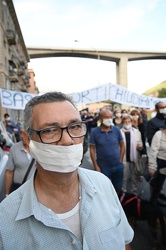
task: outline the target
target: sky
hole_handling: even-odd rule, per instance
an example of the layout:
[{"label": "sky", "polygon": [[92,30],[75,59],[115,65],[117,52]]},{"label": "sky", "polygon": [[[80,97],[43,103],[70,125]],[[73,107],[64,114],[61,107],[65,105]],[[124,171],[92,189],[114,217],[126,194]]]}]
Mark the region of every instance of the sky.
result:
[{"label": "sky", "polygon": [[[165,12],[166,8],[166,0],[65,0],[13,0],[17,16],[21,29],[26,47],[63,48],[82,48],[93,49],[96,51],[104,49],[126,51],[159,51],[166,52],[166,34],[165,30],[166,18]],[[83,91],[107,83],[116,83],[116,67],[115,63],[101,60],[66,57],[61,57],[57,58],[53,58],[31,59],[28,66],[34,70],[36,83],[41,93],[54,90],[70,93]],[[128,62],[128,89],[139,94],[152,87],[166,80],[166,60],[143,60],[141,61]]]}]

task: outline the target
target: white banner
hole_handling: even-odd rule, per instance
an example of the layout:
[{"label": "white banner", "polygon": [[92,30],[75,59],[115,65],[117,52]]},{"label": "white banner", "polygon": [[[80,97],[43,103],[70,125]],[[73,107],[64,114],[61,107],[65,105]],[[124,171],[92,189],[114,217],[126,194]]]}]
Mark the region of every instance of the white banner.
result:
[{"label": "white banner", "polygon": [[86,104],[109,100],[112,102],[114,102],[131,106],[145,108],[151,108],[153,109],[155,105],[158,101],[166,102],[166,98],[155,98],[143,95],[140,95],[130,91],[128,89],[121,86],[117,84],[113,84],[109,83],[101,86],[80,92],[71,94],[73,98],[76,102],[78,104]]},{"label": "white banner", "polygon": [[[146,108],[151,108],[153,109],[155,105],[158,101],[166,102],[166,98],[155,98],[143,95],[140,95],[130,91],[128,89],[121,86],[117,84],[113,84],[109,83],[104,85],[103,85],[90,89],[80,92],[70,94],[73,98],[77,104],[87,104],[109,100],[112,102],[129,105],[130,106]],[[27,102],[37,94],[32,94],[24,92],[20,92],[2,89],[0,89],[1,93],[1,101],[2,107],[8,108],[11,109],[23,110],[24,109]]]},{"label": "white banner", "polygon": [[3,89],[1,89],[1,103],[2,107],[9,108],[9,109],[22,110],[24,109],[27,102],[35,96],[36,96],[36,94],[32,94],[25,92],[20,92],[14,91]]}]

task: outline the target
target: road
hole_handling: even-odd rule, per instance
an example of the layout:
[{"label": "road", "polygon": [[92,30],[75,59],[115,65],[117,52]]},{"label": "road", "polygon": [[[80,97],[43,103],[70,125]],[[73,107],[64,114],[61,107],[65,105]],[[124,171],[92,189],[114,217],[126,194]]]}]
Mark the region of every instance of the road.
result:
[{"label": "road", "polygon": [[[134,231],[134,238],[132,244],[131,242],[131,246],[132,250],[151,250],[153,249],[152,242],[153,242],[151,234],[150,234],[148,226],[146,221],[137,221]],[[141,198],[147,200],[149,199],[150,191],[149,182],[148,184],[144,178],[143,180],[139,182],[139,184],[138,193],[141,194]],[[88,150],[84,156],[84,158],[81,167],[89,169],[94,170],[90,157],[89,150]],[[161,207],[166,216],[166,206],[163,206]],[[164,184],[164,188],[163,188],[165,195],[166,193],[166,182]],[[159,249],[162,250],[166,249],[166,248],[162,247]]]}]

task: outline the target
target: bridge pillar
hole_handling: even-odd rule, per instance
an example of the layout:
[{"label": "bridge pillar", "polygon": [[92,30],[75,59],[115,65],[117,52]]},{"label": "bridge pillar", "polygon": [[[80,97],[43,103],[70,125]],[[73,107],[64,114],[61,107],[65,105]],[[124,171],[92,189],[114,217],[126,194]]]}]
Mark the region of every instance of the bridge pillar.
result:
[{"label": "bridge pillar", "polygon": [[124,56],[120,57],[119,63],[118,61],[116,64],[116,83],[126,88],[128,88],[128,79],[127,74],[128,76],[127,68],[128,58],[129,57]]}]

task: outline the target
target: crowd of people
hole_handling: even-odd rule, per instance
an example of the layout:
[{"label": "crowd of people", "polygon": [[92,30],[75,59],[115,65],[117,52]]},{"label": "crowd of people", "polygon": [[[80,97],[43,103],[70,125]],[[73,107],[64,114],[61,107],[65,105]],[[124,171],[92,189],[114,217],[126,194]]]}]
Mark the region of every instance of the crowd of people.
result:
[{"label": "crowd of people", "polygon": [[140,160],[141,158],[145,168],[146,177],[149,181],[151,189],[151,196],[150,200],[153,204],[157,204],[157,200],[160,194],[161,198],[166,198],[165,194],[162,193],[162,187],[165,180],[166,158],[165,159],[166,147],[165,140],[164,140],[166,132],[166,104],[163,102],[158,102],[155,106],[155,116],[151,117],[146,108],[133,108],[130,110],[117,108],[112,111],[107,108],[101,108],[100,112],[94,116],[86,110],[81,112],[82,120],[86,122],[89,140],[88,141],[90,150],[90,154],[95,170],[101,172],[107,176],[112,182],[116,191],[118,192],[122,190],[125,192],[129,192],[138,195],[138,187],[139,181],[143,180],[143,177],[139,170]]},{"label": "crowd of people", "polygon": [[[151,190],[150,202],[156,206],[165,179],[166,157],[166,103],[158,102],[155,107],[156,115],[149,119],[145,108],[128,110],[119,108],[112,111],[107,108],[102,108],[99,113],[93,115],[86,110],[79,113],[72,100],[67,95],[57,92],[49,92],[43,95],[34,97],[27,103],[24,113],[24,127],[18,127],[10,118],[9,114],[5,114],[0,128],[2,133],[8,135],[10,139],[10,145],[4,141],[1,146],[4,151],[9,148],[5,177],[5,197],[0,206],[0,215],[1,219],[0,230],[0,248],[5,250],[14,249],[41,249],[82,249],[82,245],[87,249],[112,249],[117,250],[130,249],[129,245],[133,238],[133,232],[127,220],[116,194],[122,191],[138,195],[138,184],[142,177],[138,170],[139,159],[146,156],[149,171]],[[83,153],[85,154],[88,148],[95,171],[78,168],[82,161]],[[31,232],[32,238],[25,232]],[[10,228],[12,228],[12,238]],[[43,236],[43,232],[47,240]]]}]

